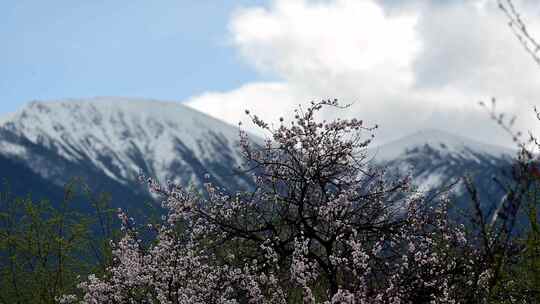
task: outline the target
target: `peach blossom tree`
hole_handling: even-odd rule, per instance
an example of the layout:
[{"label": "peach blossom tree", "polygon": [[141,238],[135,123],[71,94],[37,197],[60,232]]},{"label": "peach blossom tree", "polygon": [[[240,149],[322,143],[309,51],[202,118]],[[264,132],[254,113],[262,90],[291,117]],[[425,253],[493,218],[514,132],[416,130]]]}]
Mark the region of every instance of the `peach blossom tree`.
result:
[{"label": "peach blossom tree", "polygon": [[370,165],[366,151],[373,130],[357,119],[318,120],[317,115],[324,107],[344,108],[335,100],[312,102],[305,110],[298,106],[294,120],[287,124],[282,118],[276,128],[246,111],[254,124],[268,132],[269,136],[262,145],[253,144],[245,131],[240,130],[240,146],[245,159],[244,170],[254,178],[255,188],[249,191],[229,192],[210,183],[205,184],[204,194],[173,183],[164,186],[150,178],[145,178],[151,191],[163,197],[163,207],[168,211],[160,225],[149,225],[155,236],[151,243],[143,241],[128,216],[120,211],[125,236],[114,246],[114,263],[103,277],[90,276],[80,284],[81,295],[64,296],[60,302],[93,303],[483,303],[491,289],[492,271],[474,237],[467,234],[464,225],[454,223],[449,219],[447,209],[449,198],[442,196],[436,206],[425,204],[425,198],[410,187],[410,177],[396,178],[388,175],[383,169]]}]

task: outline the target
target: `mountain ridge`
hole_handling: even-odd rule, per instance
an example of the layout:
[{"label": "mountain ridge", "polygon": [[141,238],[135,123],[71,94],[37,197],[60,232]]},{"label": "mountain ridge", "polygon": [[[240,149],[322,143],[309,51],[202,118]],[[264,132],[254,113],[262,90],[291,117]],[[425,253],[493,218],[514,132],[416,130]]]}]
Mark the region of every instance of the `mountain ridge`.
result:
[{"label": "mountain ridge", "polygon": [[[168,102],[159,102],[152,100],[117,98],[111,99],[101,98],[86,100],[71,100],[52,102],[32,102],[3,122],[0,127],[28,140],[34,144],[39,144],[57,151],[63,157],[71,161],[77,161],[88,157],[109,176],[119,181],[126,178],[130,178],[141,169],[148,168],[152,172],[147,172],[165,181],[172,177],[169,168],[177,160],[176,153],[179,147],[183,150],[207,160],[218,158],[215,145],[232,157],[226,160],[236,163],[241,162],[238,153],[233,153],[238,136],[238,130],[223,122],[180,104]],[[140,157],[139,153],[150,157],[152,162],[143,164],[141,168],[137,168],[133,162],[122,163],[127,159]],[[4,151],[13,151],[21,153],[24,147],[11,142],[1,141],[0,147],[4,147]],[[115,170],[111,170],[100,158],[103,154],[107,155]]]},{"label": "mountain ridge", "polygon": [[437,129],[423,129],[407,135],[395,140],[368,149],[371,156],[381,161],[386,161],[394,159],[398,157],[405,152],[409,151],[413,148],[427,145],[441,152],[447,152],[444,154],[469,153],[485,153],[494,156],[514,156],[517,151],[508,147],[485,143],[478,140],[458,135],[445,131]]},{"label": "mountain ridge", "polygon": [[449,193],[455,205],[462,209],[471,208],[470,197],[465,186],[463,178],[468,176],[477,188],[478,196],[481,201],[481,205],[484,210],[492,210],[505,193],[494,181],[492,177],[507,178],[512,167],[513,161],[517,151],[506,147],[487,144],[479,141],[436,129],[430,129],[414,133],[383,145],[368,149],[368,158],[373,165],[382,167],[393,177],[411,175],[414,188],[431,196],[439,193],[441,189],[451,188]]},{"label": "mountain ridge", "polygon": [[[246,190],[253,182],[245,175],[235,173],[242,160],[238,142],[239,129],[181,104],[144,99],[112,98],[101,97],[90,99],[76,99],[47,102],[33,101],[0,123],[0,154],[6,161],[0,165],[6,168],[27,168],[37,176],[35,180],[46,180],[56,187],[62,186],[75,177],[82,178],[92,189],[113,193],[119,205],[134,204],[138,200],[147,200],[149,195],[145,185],[139,183],[140,174],[153,177],[162,183],[172,181],[186,186],[191,185],[201,186],[205,182],[210,181],[221,187],[237,190]],[[16,172],[3,171],[0,178],[16,177]],[[14,180],[18,189],[24,189],[25,180]],[[33,185],[25,185],[30,191]]]},{"label": "mountain ridge", "polygon": [[[34,101],[15,113],[0,119],[0,168],[23,168],[6,170],[23,170],[27,179],[37,180],[42,187],[48,180],[56,187],[63,185],[73,176],[82,177],[95,189],[114,193],[120,204],[133,204],[139,198],[148,198],[147,189],[137,180],[141,172],[163,183],[170,180],[185,186],[192,185],[199,186],[208,181],[231,191],[249,189],[253,183],[247,176],[235,173],[242,160],[238,145],[238,128],[178,103],[158,101],[150,99],[112,97],[97,97],[89,99],[74,99],[46,102]],[[500,190],[494,189],[490,177],[500,173],[498,168],[508,168],[515,152],[511,149],[487,144],[439,130],[429,129],[414,133],[394,141],[368,149],[367,153],[373,164],[387,168],[402,175],[411,173],[415,185],[421,190],[425,191],[446,185],[460,178],[467,172],[477,174],[475,182],[482,186],[481,195],[490,199],[500,195]],[[462,201],[467,200],[462,185],[456,191]],[[24,180],[16,180],[18,189],[24,189]],[[3,177],[16,176],[15,172],[6,172]],[[30,178],[31,172],[35,173],[37,178]]]}]

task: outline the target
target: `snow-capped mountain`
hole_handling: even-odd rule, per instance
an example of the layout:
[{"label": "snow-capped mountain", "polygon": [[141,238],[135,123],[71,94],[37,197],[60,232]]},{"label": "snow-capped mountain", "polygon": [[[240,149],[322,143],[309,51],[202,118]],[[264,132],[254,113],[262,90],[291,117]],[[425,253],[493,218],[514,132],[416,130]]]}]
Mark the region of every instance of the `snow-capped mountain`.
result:
[{"label": "snow-capped mountain", "polygon": [[[116,206],[136,206],[144,198],[149,198],[147,188],[138,182],[139,173],[154,177],[163,183],[170,180],[186,185],[191,184],[201,186],[208,173],[213,183],[231,190],[249,188],[251,184],[246,176],[233,173],[242,162],[238,147],[238,128],[225,123],[178,103],[138,99],[116,98],[94,98],[83,100],[67,100],[47,102],[32,102],[17,112],[0,118],[0,179],[7,179],[13,189],[21,195],[36,190],[45,196],[61,191],[64,184],[74,177],[82,177],[93,189],[111,193]],[[499,176],[502,170],[510,167],[515,152],[510,149],[481,143],[442,131],[426,130],[378,147],[369,148],[368,154],[378,166],[382,165],[398,174],[411,173],[417,186],[423,191],[451,184],[465,174],[472,176],[481,196],[489,201],[495,200],[503,194],[492,181],[492,176]],[[462,185],[457,185],[453,190],[463,198],[466,194]]]},{"label": "snow-capped mountain", "polygon": [[[42,178],[60,186],[74,176],[81,176],[95,187],[104,187],[107,191],[134,192],[144,192],[137,180],[140,172],[164,182],[171,180],[184,184],[202,185],[208,173],[213,182],[224,187],[236,189],[249,187],[249,181],[244,176],[233,173],[242,161],[238,148],[238,129],[178,103],[126,98],[94,98],[85,100],[69,100],[46,102],[33,101],[19,111],[0,120],[0,156],[27,168]],[[3,178],[10,178],[14,173],[2,171]]]},{"label": "snow-capped mountain", "polygon": [[389,172],[399,175],[411,174],[413,178],[413,183],[422,191],[440,190],[457,182],[451,189],[458,199],[458,204],[463,205],[467,204],[468,196],[461,178],[466,175],[472,178],[482,200],[490,204],[499,200],[504,193],[493,181],[494,176],[501,177],[507,172],[517,151],[504,147],[487,144],[439,130],[424,130],[397,140],[368,150],[368,155],[374,163],[388,168]]},{"label": "snow-capped mountain", "polygon": [[451,156],[469,159],[474,159],[479,163],[481,155],[489,155],[497,158],[508,156],[513,157],[516,151],[505,147],[488,144],[440,130],[434,129],[427,129],[415,133],[397,140],[371,149],[371,151],[378,161],[384,161],[393,160],[401,157],[405,154],[414,154],[420,148],[429,148],[439,152],[441,156]]}]

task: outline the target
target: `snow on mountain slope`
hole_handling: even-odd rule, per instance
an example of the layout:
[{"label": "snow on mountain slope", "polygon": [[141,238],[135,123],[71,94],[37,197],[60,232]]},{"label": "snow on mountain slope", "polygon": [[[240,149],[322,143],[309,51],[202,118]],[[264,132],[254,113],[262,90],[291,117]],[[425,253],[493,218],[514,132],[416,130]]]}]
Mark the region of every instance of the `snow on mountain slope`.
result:
[{"label": "snow on mountain slope", "polygon": [[[47,102],[34,101],[16,113],[0,121],[0,130],[13,135],[0,137],[0,153],[17,157],[23,160],[29,160],[31,154],[29,145],[36,146],[52,151],[70,163],[85,163],[96,167],[112,179],[124,184],[134,181],[140,172],[156,177],[163,182],[169,179],[184,183],[201,183],[202,175],[209,173],[224,184],[229,184],[233,168],[237,167],[241,161],[237,145],[239,129],[178,103],[139,99],[107,97],[82,100],[66,100]],[[14,136],[19,140],[7,139]]]},{"label": "snow on mountain slope", "polygon": [[2,114],[2,116],[0,116],[0,125],[1,125],[10,120],[14,114],[12,113],[8,113],[10,114]]},{"label": "snow on mountain slope", "polygon": [[[516,155],[516,151],[508,148],[486,144],[470,139],[439,130],[425,130],[368,150],[368,156],[374,164],[382,165],[398,175],[411,174],[413,178],[413,184],[423,191],[428,191],[450,185],[459,180],[466,175],[472,176],[484,195],[492,195],[496,198],[500,193],[500,189],[496,189],[491,177],[501,175],[501,170],[510,166],[512,158]],[[454,188],[454,193],[464,196],[464,188],[462,183],[458,183]]]},{"label": "snow on mountain slope", "polygon": [[[205,181],[205,174],[209,173],[215,183],[230,189],[249,188],[250,182],[247,177],[233,173],[242,160],[237,146],[239,129],[178,103],[139,99],[103,97],[83,100],[68,100],[48,102],[32,102],[18,112],[0,119],[0,155],[24,165],[44,179],[53,181],[57,185],[62,185],[73,176],[81,176],[92,181],[98,189],[118,192],[120,197],[125,196],[133,191],[140,171],[163,182],[171,179],[185,185],[192,183],[198,186]],[[490,195],[498,192],[490,181],[492,175],[498,174],[500,168],[509,166],[515,150],[486,144],[438,130],[426,130],[368,150],[368,156],[373,158],[375,164],[397,170],[398,174],[411,173],[415,184],[421,189],[427,190],[449,184],[467,174],[474,175],[483,194]],[[11,173],[1,172],[0,178],[9,178]],[[462,186],[457,188],[458,193],[464,191]]]},{"label": "snow on mountain slope", "polygon": [[431,129],[423,130],[389,143],[370,149],[370,155],[374,157],[376,161],[381,162],[393,160],[402,157],[406,154],[422,148],[428,147],[438,152],[442,155],[447,155],[460,156],[477,160],[476,154],[489,155],[495,157],[514,156],[516,151],[508,148],[483,143],[447,132],[441,130]]}]

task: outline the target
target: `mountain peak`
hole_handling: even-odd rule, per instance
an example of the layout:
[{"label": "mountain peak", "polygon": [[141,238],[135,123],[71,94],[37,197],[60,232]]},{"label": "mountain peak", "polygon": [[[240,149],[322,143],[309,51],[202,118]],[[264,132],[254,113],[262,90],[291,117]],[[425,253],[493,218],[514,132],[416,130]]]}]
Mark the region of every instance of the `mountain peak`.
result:
[{"label": "mountain peak", "polygon": [[237,144],[238,138],[238,128],[176,102],[166,102],[147,99],[115,97],[97,97],[86,99],[71,99],[51,101],[32,101],[19,111],[0,122],[0,129],[11,133],[36,145],[43,146],[71,162],[90,162],[102,170],[110,177],[118,181],[131,179],[142,170],[164,181],[179,175],[183,175],[186,181],[195,181],[205,166],[221,166],[220,161],[232,166],[240,162]]},{"label": "mountain peak", "polygon": [[428,148],[435,151],[443,155],[460,155],[465,157],[469,157],[473,154],[484,154],[496,157],[499,157],[507,155],[512,156],[516,151],[505,147],[484,143],[462,136],[454,134],[450,132],[437,129],[426,129],[421,130],[397,140],[369,149],[369,154],[377,161],[384,161],[393,160],[413,151]]},{"label": "mountain peak", "polygon": [[190,137],[199,136],[201,131],[205,132],[209,129],[231,136],[238,137],[238,132],[235,128],[228,124],[177,102],[167,102],[148,99],[116,97],[97,97],[86,99],[71,99],[51,101],[33,101],[29,103],[19,111],[2,119],[0,125],[17,131],[32,139],[40,133],[46,133],[41,135],[53,136],[69,133],[73,135],[77,132],[88,133],[100,133],[124,129],[129,129],[133,131],[139,128],[156,129],[163,129],[167,126],[182,130]]},{"label": "mountain peak", "polygon": [[222,122],[205,114],[190,108],[178,102],[168,101],[160,101],[151,99],[118,97],[95,97],[84,99],[69,99],[46,101],[35,100],[30,102],[17,112],[9,116],[8,119],[4,119],[4,123],[11,121],[20,119],[22,116],[31,114],[34,115],[48,115],[52,110],[55,114],[66,113],[84,112],[90,115],[98,113],[113,112],[135,113],[140,116],[156,116],[176,120],[179,114],[188,115],[215,121]]},{"label": "mountain peak", "polygon": [[2,114],[2,116],[0,116],[0,126],[9,121],[10,121],[15,114],[16,113],[8,113],[6,114]]}]

